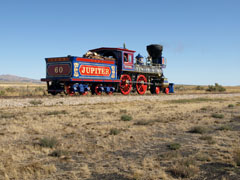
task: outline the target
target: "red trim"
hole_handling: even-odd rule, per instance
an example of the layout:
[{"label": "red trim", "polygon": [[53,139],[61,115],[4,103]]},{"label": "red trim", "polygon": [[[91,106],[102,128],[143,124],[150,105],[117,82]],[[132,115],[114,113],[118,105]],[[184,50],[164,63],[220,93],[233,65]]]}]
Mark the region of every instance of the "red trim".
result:
[{"label": "red trim", "polygon": [[120,82],[120,80],[103,80],[106,82],[115,82],[113,81],[117,82]]},{"label": "red trim", "polygon": [[127,49],[117,48],[112,48],[104,47],[100,47],[102,48],[93,49],[89,51],[93,51],[106,50],[115,50],[122,51],[133,52],[131,53],[137,52],[132,50]]},{"label": "red trim", "polygon": [[46,62],[59,62],[70,61],[70,57],[55,57],[51,58],[45,58]]},{"label": "red trim", "polygon": [[80,58],[79,57],[75,59],[78,61],[89,62],[98,63],[111,64],[115,64],[115,60],[102,60],[94,59]]}]

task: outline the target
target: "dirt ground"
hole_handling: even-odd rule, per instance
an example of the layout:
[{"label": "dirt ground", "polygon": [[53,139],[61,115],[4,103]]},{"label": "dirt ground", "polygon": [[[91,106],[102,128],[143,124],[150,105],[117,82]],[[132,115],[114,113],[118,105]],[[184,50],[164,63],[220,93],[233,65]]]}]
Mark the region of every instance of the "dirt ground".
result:
[{"label": "dirt ground", "polygon": [[196,180],[209,179],[233,180],[240,179],[240,94],[232,94],[224,95],[219,94],[214,96],[202,95],[185,95],[135,96],[73,97],[65,98],[61,97],[32,99],[26,98],[0,99],[0,179],[8,180],[37,179],[51,180],[55,179],[114,180],[125,180],[192,179]]}]

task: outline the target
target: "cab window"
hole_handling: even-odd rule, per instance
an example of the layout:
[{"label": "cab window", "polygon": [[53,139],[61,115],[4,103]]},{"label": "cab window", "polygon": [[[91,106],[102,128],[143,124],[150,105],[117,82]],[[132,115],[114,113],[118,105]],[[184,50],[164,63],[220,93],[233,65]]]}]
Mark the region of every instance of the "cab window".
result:
[{"label": "cab window", "polygon": [[125,53],[124,54],[124,62],[132,63],[133,59],[133,56],[131,54]]},{"label": "cab window", "polygon": [[132,55],[128,55],[128,62],[131,63],[132,63]]},{"label": "cab window", "polygon": [[128,54],[126,53],[124,53],[124,62],[128,62]]}]

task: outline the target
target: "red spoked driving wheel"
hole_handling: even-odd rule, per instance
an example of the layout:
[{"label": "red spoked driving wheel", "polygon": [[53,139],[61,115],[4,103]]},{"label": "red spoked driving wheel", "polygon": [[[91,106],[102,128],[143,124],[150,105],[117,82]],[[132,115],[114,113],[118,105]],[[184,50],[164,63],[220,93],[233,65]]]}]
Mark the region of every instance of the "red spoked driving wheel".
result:
[{"label": "red spoked driving wheel", "polygon": [[94,91],[96,95],[101,95],[102,93],[102,91],[100,91],[100,85],[99,84],[95,86]]},{"label": "red spoked driving wheel", "polygon": [[120,90],[122,94],[127,95],[131,92],[132,86],[132,82],[131,77],[127,74],[122,74],[120,80],[121,80],[120,85]]},{"label": "red spoked driving wheel", "polygon": [[147,83],[146,85],[147,81],[147,80],[145,76],[143,75],[139,75],[137,78],[137,82],[136,87],[138,94],[142,95],[145,94],[145,93],[147,89]]}]

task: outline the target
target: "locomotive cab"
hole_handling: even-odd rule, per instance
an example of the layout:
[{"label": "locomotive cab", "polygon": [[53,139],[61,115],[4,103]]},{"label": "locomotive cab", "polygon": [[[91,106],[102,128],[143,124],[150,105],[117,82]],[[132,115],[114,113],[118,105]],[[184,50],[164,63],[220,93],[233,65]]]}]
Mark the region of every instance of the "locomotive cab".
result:
[{"label": "locomotive cab", "polygon": [[101,48],[89,50],[92,52],[95,52],[103,56],[112,57],[116,59],[116,63],[118,70],[118,77],[120,78],[122,71],[134,71],[134,55],[135,51],[127,49],[117,48],[111,48],[103,47]]}]

